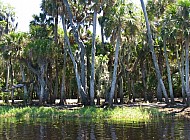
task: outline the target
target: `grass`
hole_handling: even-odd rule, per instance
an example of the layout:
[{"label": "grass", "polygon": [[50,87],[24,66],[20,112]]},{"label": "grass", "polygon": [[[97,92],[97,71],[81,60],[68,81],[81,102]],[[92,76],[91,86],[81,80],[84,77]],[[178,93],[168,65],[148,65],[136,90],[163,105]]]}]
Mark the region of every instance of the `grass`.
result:
[{"label": "grass", "polygon": [[26,119],[35,118],[62,118],[60,117],[67,118],[79,118],[105,120],[115,121],[140,122],[145,122],[149,121],[154,118],[159,118],[165,115],[157,110],[159,109],[153,108],[131,107],[117,107],[113,109],[106,109],[93,107],[89,107],[81,108],[73,110],[63,109],[58,109],[51,107],[23,107],[23,108],[8,106],[1,106],[0,109],[0,117],[6,118],[11,117],[22,118]]}]

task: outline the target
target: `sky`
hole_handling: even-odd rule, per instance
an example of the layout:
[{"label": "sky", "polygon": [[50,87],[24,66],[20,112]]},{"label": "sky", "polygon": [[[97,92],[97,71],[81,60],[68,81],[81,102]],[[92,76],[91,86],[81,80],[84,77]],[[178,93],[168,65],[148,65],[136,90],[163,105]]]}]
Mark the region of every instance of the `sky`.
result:
[{"label": "sky", "polygon": [[[32,16],[33,14],[37,14],[37,15],[39,14],[41,10],[40,8],[41,0],[1,0],[4,4],[8,3],[14,7],[15,8],[16,16],[17,17],[16,20],[18,22],[18,26],[17,31],[26,32],[30,31],[29,30],[29,24],[32,19],[33,19]],[[135,3],[140,4],[140,0],[130,0]],[[147,1],[145,0],[144,0],[145,2]]]},{"label": "sky", "polygon": [[33,14],[37,14],[37,15],[39,14],[41,10],[40,8],[41,0],[1,0],[4,4],[8,3],[15,8],[16,18],[17,16],[16,21],[18,22],[18,26],[17,31],[28,32],[29,30],[29,24],[32,19],[33,19],[32,16]]}]

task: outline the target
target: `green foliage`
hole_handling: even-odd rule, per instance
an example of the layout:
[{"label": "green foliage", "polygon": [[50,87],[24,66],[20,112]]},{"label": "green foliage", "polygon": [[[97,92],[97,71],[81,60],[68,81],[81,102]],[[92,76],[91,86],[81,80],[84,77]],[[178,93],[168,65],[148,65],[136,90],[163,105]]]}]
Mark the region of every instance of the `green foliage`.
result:
[{"label": "green foliage", "polygon": [[0,117],[9,117],[28,118],[57,118],[61,117],[70,118],[81,118],[96,119],[100,119],[112,121],[117,121],[136,122],[145,122],[150,121],[150,119],[156,118],[163,117],[164,114],[158,111],[158,109],[152,108],[132,107],[117,107],[113,109],[105,109],[101,108],[89,107],[82,108],[71,110],[62,110],[50,107],[32,107],[16,108],[9,106],[1,106],[0,111]]},{"label": "green foliage", "polygon": [[28,45],[30,51],[32,51],[34,58],[35,56],[38,57],[43,57],[47,58],[45,57],[49,55],[48,54],[52,53],[53,49],[53,41],[49,39],[45,39],[41,40],[42,39],[38,39],[33,42],[30,42]]}]

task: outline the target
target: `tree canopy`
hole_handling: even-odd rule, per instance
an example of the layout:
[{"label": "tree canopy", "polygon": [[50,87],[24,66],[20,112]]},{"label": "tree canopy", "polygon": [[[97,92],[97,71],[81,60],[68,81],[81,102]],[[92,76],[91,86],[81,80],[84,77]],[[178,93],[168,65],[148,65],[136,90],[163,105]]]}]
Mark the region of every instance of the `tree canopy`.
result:
[{"label": "tree canopy", "polygon": [[[147,5],[141,0],[142,8],[127,0],[81,0],[77,1],[69,0],[41,0],[41,13],[38,15],[33,15],[33,19],[30,23],[30,29],[29,33],[15,32],[16,26],[14,7],[0,3],[0,65],[0,98],[4,100],[12,99],[13,104],[15,99],[23,99],[25,104],[31,104],[33,99],[39,99],[39,104],[42,105],[47,103],[54,104],[56,99],[60,99],[60,103],[64,104],[68,98],[78,98],[81,103],[85,105],[94,105],[96,99],[96,103],[100,105],[100,99],[105,99],[105,103],[107,103],[111,106],[116,103],[122,103],[139,98],[150,102],[154,100],[164,101],[167,103],[175,103],[175,97],[182,97],[184,102],[188,105],[190,104],[189,75],[189,57],[190,35],[190,4],[189,0],[166,0],[148,1]],[[101,34],[97,34],[99,29]]]}]

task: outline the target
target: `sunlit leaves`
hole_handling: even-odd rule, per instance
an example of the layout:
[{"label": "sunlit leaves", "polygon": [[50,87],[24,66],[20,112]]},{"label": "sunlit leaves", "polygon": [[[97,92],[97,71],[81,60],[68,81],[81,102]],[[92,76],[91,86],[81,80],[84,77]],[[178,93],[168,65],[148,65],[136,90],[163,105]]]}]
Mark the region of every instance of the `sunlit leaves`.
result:
[{"label": "sunlit leaves", "polygon": [[5,33],[9,33],[7,32],[12,31],[17,27],[14,25],[15,19],[15,15],[14,8],[8,4],[6,5],[1,2],[0,3],[0,37]]},{"label": "sunlit leaves", "polygon": [[53,41],[49,39],[38,39],[34,40],[35,41],[29,43],[28,45],[30,53],[31,51],[32,53],[34,58],[37,57],[44,57],[44,60],[48,55],[49,54],[53,51]]},{"label": "sunlit leaves", "polygon": [[4,58],[4,59],[8,59],[10,55],[13,57],[17,57],[21,55],[22,53],[22,48],[23,50],[27,42],[28,36],[28,34],[26,33],[19,33],[11,32],[9,34],[5,34],[2,38],[2,41],[0,45]]}]

